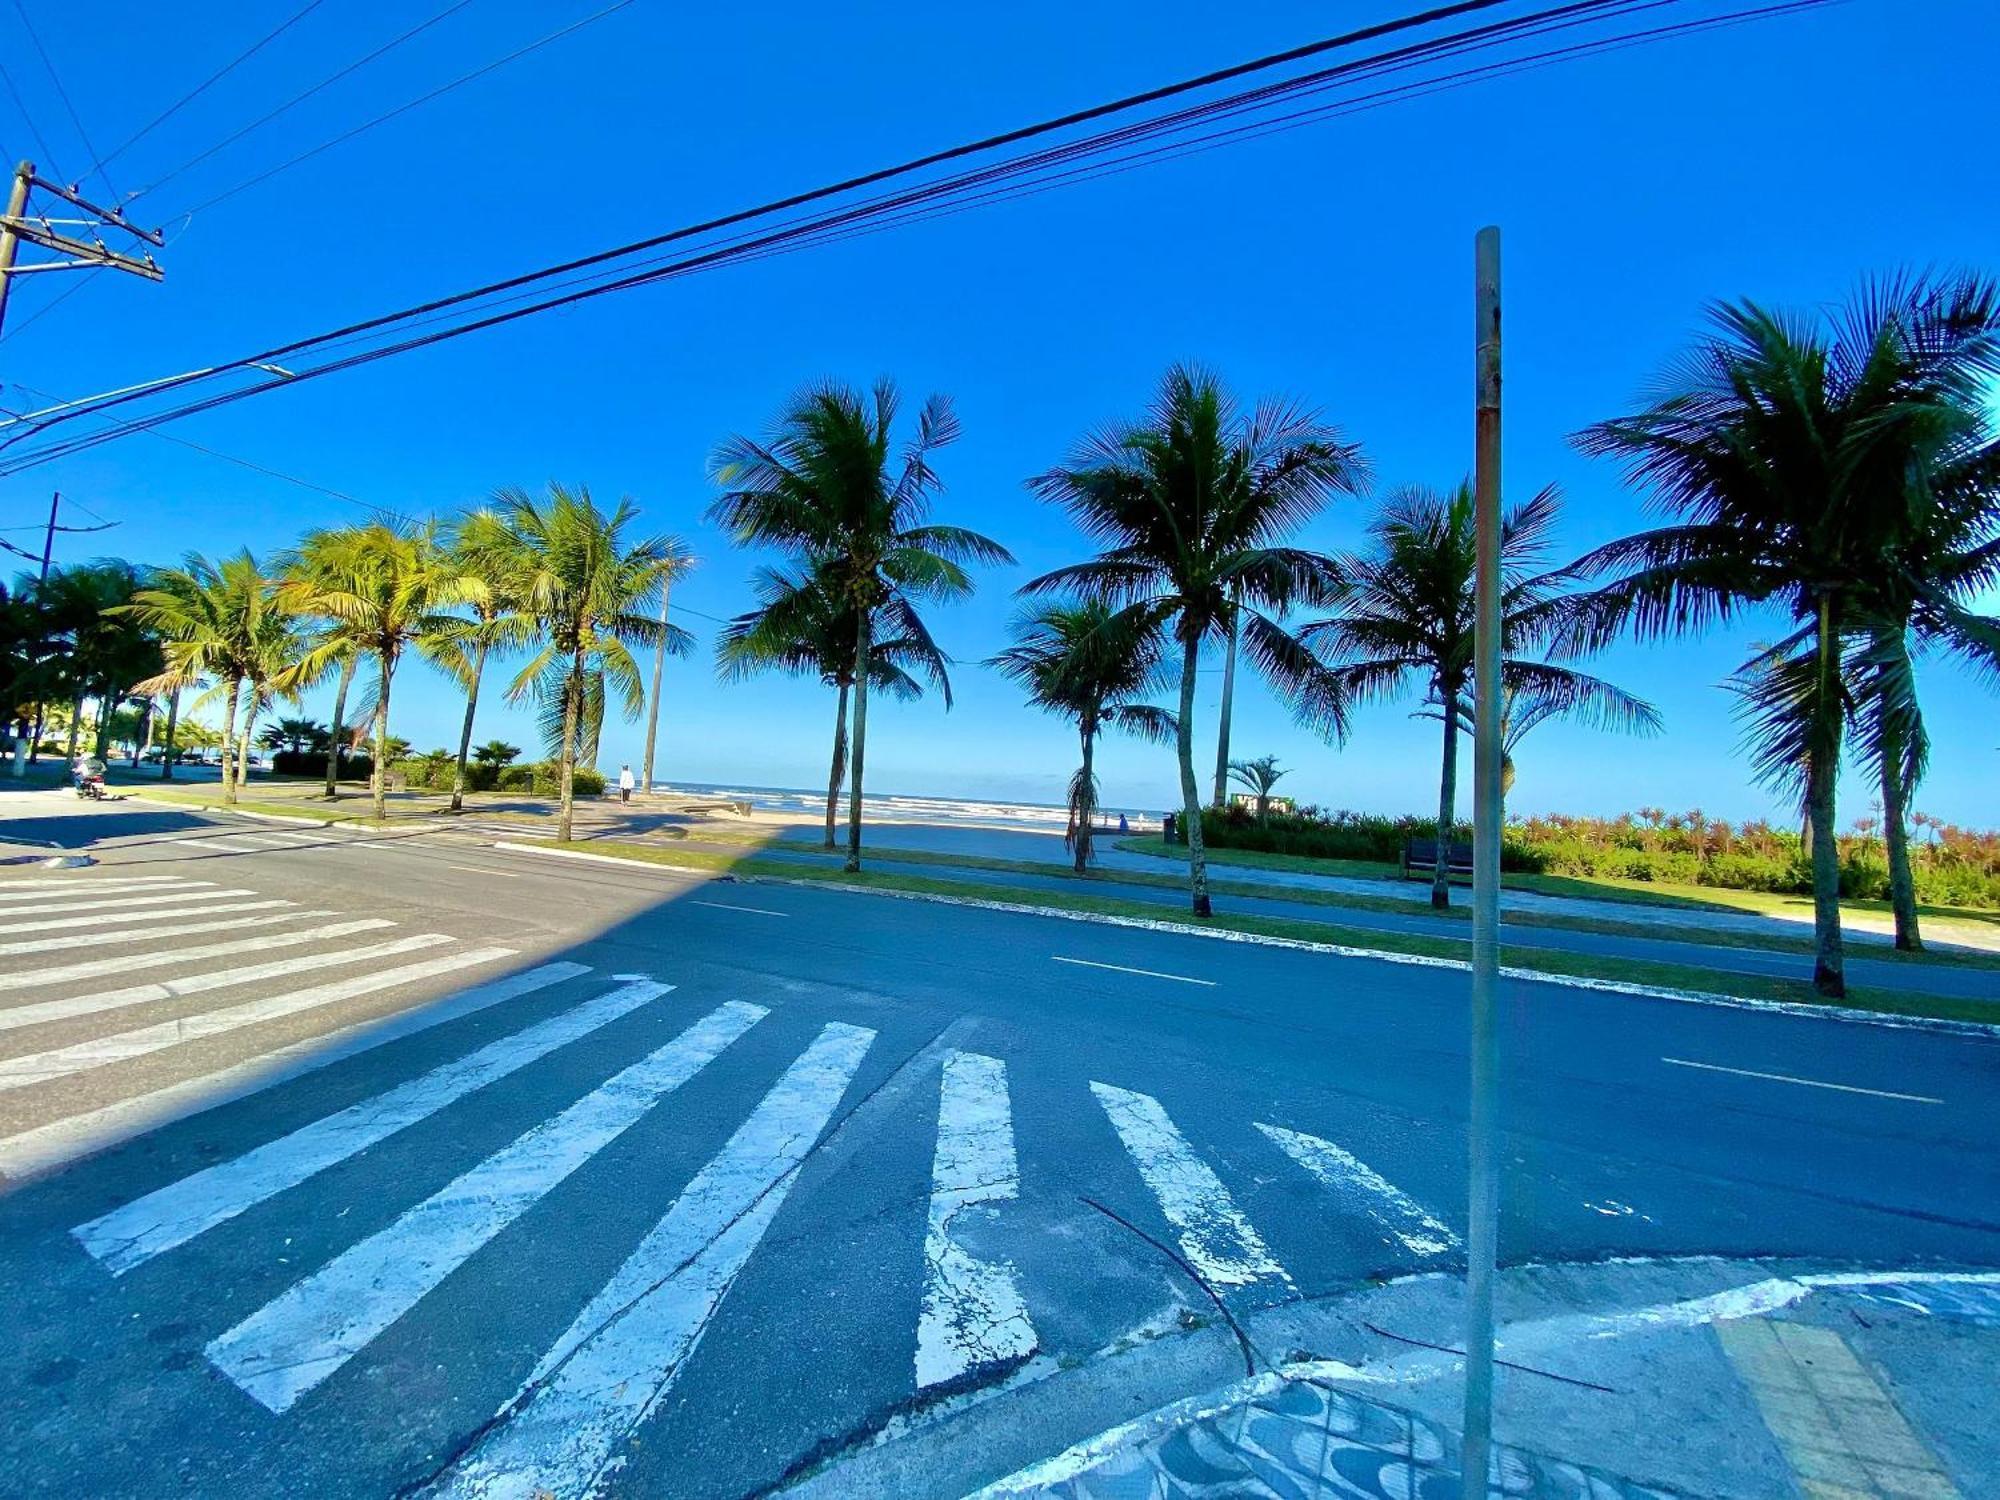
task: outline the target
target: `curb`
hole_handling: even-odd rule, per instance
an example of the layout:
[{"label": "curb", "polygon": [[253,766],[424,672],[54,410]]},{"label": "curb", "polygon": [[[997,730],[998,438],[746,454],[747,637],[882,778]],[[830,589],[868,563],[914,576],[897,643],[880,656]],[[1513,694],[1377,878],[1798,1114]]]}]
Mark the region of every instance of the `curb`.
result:
[{"label": "curb", "polygon": [[[1470,972],[1470,961],[1197,926],[1165,920],[1078,911],[1031,904],[852,885],[834,881],[805,880],[759,873],[751,878],[760,883],[859,894],[1150,931],[1411,966]],[[1769,1000],[1562,974],[1501,965],[1500,976],[1514,980],[1630,997],[1751,1010],[1796,1017],[2000,1040],[2000,1024],[1902,1015],[1861,1009]],[[713,878],[719,872],[624,857],[497,840],[492,848]]]}]

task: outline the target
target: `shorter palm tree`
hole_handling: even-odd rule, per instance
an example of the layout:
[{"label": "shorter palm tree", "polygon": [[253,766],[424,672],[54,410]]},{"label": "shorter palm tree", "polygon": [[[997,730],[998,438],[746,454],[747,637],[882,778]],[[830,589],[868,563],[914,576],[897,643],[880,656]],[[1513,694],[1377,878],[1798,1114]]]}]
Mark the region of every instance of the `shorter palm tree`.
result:
[{"label": "shorter palm tree", "polygon": [[593,756],[608,699],[615,692],[628,720],[637,718],[645,706],[644,684],[630,647],[657,645],[664,637],[677,655],[692,650],[692,636],[646,612],[659,593],[662,568],[673,544],[663,535],[632,540],[627,533],[638,511],[629,499],[607,512],[596,505],[586,488],[552,484],[544,500],[516,487],[494,497],[500,517],[513,538],[506,567],[507,583],[520,611],[534,621],[539,647],[509,686],[509,699],[537,701],[544,735],[556,747],[559,766],[558,838],[568,842],[573,832],[574,772],[580,756]]},{"label": "shorter palm tree", "polygon": [[474,748],[471,756],[479,765],[497,770],[503,769],[517,759],[522,752],[520,747],[495,739]]},{"label": "shorter palm tree", "polygon": [[[1344,691],[1359,699],[1395,697],[1417,679],[1427,688],[1428,714],[1445,724],[1431,905],[1442,910],[1449,904],[1449,852],[1455,816],[1458,736],[1471,723],[1477,548],[1472,486],[1463,482],[1450,494],[1417,485],[1393,492],[1369,527],[1371,549],[1343,563],[1345,579],[1336,616],[1304,627],[1304,638],[1325,650]],[[1659,717],[1651,705],[1597,677],[1529,653],[1565,654],[1578,627],[1572,568],[1542,569],[1560,519],[1560,493],[1551,486],[1501,516],[1502,683],[1516,694],[1521,714],[1539,703],[1538,720],[1556,712],[1581,716],[1603,727],[1642,733],[1657,732]]]},{"label": "shorter palm tree", "polygon": [[1173,714],[1143,700],[1162,685],[1167,656],[1164,635],[1153,627],[1098,600],[1047,603],[1023,612],[1014,622],[1015,643],[987,662],[1026,691],[1031,704],[1077,723],[1082,760],[1069,785],[1066,839],[1077,874],[1084,874],[1090,861],[1099,786],[1094,770],[1094,745],[1102,728],[1115,728],[1162,745],[1173,741],[1176,722]]},{"label": "shorter palm tree", "polygon": [[1267,755],[1252,760],[1236,760],[1229,762],[1230,778],[1253,796],[1258,822],[1267,821],[1276,783],[1289,773],[1289,769],[1279,766],[1276,755]]}]

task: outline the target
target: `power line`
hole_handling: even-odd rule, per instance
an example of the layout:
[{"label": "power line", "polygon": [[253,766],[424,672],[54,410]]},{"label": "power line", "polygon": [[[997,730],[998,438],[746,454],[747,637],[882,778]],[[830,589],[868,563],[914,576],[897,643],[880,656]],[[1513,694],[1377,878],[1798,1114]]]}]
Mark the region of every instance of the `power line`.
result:
[{"label": "power line", "polygon": [[304,7],[201,83],[183,95],[159,115],[107,154],[103,161],[108,164],[171,117],[316,9],[324,0],[309,0]]},{"label": "power line", "polygon": [[102,178],[115,199],[119,196],[92,144],[70,97],[21,0],[13,0],[13,6],[55,88],[72,124],[90,156],[94,172]]},{"label": "power line", "polygon": [[[633,4],[636,0],[616,0],[602,9],[565,26],[315,146],[310,149],[201,202],[189,213],[199,213],[262,183],[352,139],[589,26]],[[461,0],[443,15],[449,14],[469,1]]]},{"label": "power line", "polygon": [[[1167,152],[1183,153],[1250,132],[1267,133],[1317,117],[1376,106],[1349,99],[1276,121],[1266,120],[1054,175],[1047,168],[1104,154],[1107,144],[1124,145],[1200,122],[1238,117],[1253,107],[1409,67],[1419,62],[1485,49],[1502,41],[1568,28],[1586,16],[1629,15],[1680,2],[1676,0],[1576,0],[1570,4],[1391,50],[909,189],[710,247],[663,265],[631,271],[616,266],[582,279],[597,284],[511,311],[494,314],[306,368],[285,377],[131,421],[117,431],[59,442],[0,465],[0,472],[15,472],[57,456],[303,379],[326,374],[633,286],[871,232],[903,222],[960,211],[983,200],[1045,190],[1067,178],[1105,175]],[[1606,38],[1382,91],[1381,99],[1433,91],[1508,68],[1545,65],[1548,59],[1819,7],[1834,0],[1790,0],[1784,3]],[[515,288],[630,253],[623,247],[300,341],[216,369],[231,370],[307,348],[328,347],[419,314],[458,305],[502,288]],[[694,235],[717,224],[736,224],[839,191],[836,185],[636,243],[645,248]],[[1423,23],[1436,12],[1386,25],[1387,30]],[[960,147],[919,161],[958,157],[977,147]],[[1498,0],[1474,1],[1448,11],[1482,10]],[[96,411],[134,398],[117,396],[88,409]],[[899,168],[849,182],[880,182]],[[1136,98],[1155,99],[1185,86],[1172,86]],[[1324,42],[1280,56],[1328,49]],[[1036,126],[997,139],[1019,139]],[[1237,77],[1251,63],[1225,72]],[[1106,105],[1084,113],[1099,118]]]},{"label": "power line", "polygon": [[465,8],[473,0],[456,0],[447,8],[316,83],[169,171],[140,190],[141,194],[152,192],[336,83]]},{"label": "power line", "polygon": [[65,176],[57,164],[55,154],[50,150],[14,80],[4,64],[0,61],[0,83],[3,83],[31,133],[42,159],[48,162],[58,177]]}]

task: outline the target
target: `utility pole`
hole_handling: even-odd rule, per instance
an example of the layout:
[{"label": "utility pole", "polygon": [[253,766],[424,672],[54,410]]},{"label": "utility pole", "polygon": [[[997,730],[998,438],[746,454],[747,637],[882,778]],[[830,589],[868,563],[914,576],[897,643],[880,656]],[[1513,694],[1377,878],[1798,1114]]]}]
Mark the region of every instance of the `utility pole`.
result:
[{"label": "utility pole", "polygon": [[1473,943],[1471,975],[1467,1312],[1462,1481],[1464,1500],[1487,1500],[1494,1373],[1494,1280],[1497,1255],[1498,1177],[1498,1041],[1497,1018],[1500,853],[1503,812],[1502,778],[1500,592],[1501,377],[1500,235],[1497,226],[1480,229],[1475,239],[1476,401],[1475,476],[1476,553],[1474,762]]},{"label": "utility pole", "polygon": [[641,789],[643,793],[650,795],[653,786],[656,741],[663,683],[664,666],[667,653],[667,629],[669,618],[671,579],[663,579],[660,618],[662,630],[656,650],[652,679],[648,726],[644,750]]},{"label": "utility pole", "polygon": [[[156,282],[164,279],[164,272],[144,250],[136,257],[112,250],[95,231],[107,228],[127,234],[155,248],[165,245],[162,231],[141,229],[129,222],[118,208],[103,208],[83,198],[73,186],[67,187],[38,178],[33,162],[21,161],[15,169],[4,218],[0,218],[0,329],[3,329],[9,291],[15,278],[25,274],[78,269],[113,268]],[[79,218],[57,218],[30,212],[31,196],[38,189],[88,216]],[[20,242],[24,241],[68,258],[20,264],[15,263]],[[88,240],[62,233],[60,228],[78,228],[89,232]]]},{"label": "utility pole", "polygon": [[1213,803],[1218,810],[1227,807],[1230,738],[1234,682],[1239,638],[1241,595],[1239,589],[1231,592],[1219,716],[1218,742]]}]

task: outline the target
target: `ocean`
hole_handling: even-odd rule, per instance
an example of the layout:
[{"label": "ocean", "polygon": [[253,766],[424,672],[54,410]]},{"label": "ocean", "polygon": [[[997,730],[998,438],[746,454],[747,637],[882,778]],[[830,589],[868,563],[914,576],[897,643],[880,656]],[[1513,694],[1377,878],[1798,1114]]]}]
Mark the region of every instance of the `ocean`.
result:
[{"label": "ocean", "polygon": [[[1067,809],[1064,805],[906,795],[870,792],[865,795],[864,815],[877,819],[944,826],[1005,828],[1036,832],[1060,832],[1067,824]],[[758,811],[818,822],[825,815],[825,788],[818,790],[672,780],[654,782],[654,788],[697,796],[747,801]],[[1135,831],[1159,828],[1162,811],[1109,803],[1099,809],[1101,822],[1115,824],[1122,813]],[[846,798],[843,792],[840,817],[846,817]]]}]

